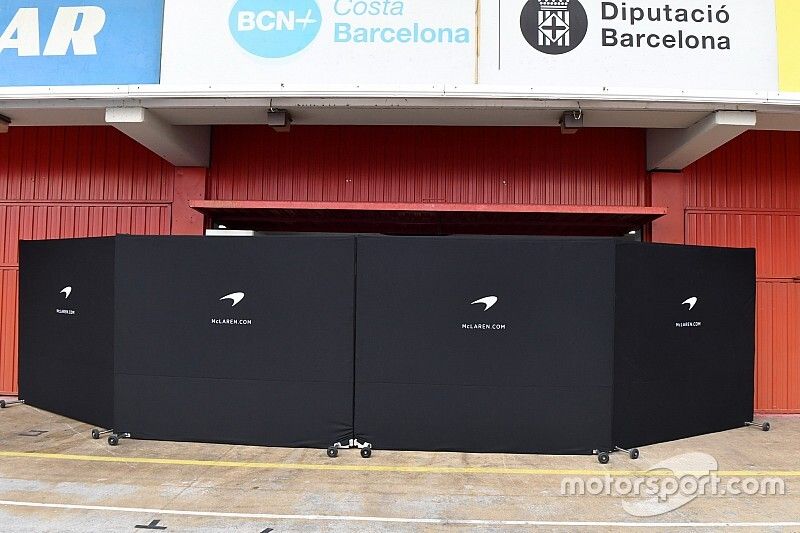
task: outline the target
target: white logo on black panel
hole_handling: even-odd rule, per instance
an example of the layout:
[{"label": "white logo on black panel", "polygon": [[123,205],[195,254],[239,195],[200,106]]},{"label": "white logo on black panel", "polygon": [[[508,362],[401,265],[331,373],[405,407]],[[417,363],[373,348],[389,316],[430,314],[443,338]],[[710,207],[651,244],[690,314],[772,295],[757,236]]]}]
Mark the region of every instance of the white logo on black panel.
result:
[{"label": "white logo on black panel", "polygon": [[488,296],[483,298],[482,298],[471,303],[471,305],[482,304],[485,306],[484,311],[487,311],[493,307],[498,301],[498,296]]},{"label": "white logo on black panel", "polygon": [[[252,319],[247,318],[235,317],[220,318],[212,317],[210,321],[213,326],[251,326],[253,323]],[[230,308],[234,308],[244,300],[245,296],[245,292],[234,292],[219,298],[218,302],[223,302],[230,301]]]},{"label": "white logo on black panel", "polygon": [[560,55],[571,51],[581,44],[586,35],[588,27],[588,18],[584,8],[579,0],[529,0],[524,6],[521,14],[520,25],[523,36],[532,47],[541,52],[552,55]]},{"label": "white logo on black panel", "polygon": [[[73,289],[72,286],[66,286],[58,293],[64,295],[64,299],[66,300],[70,298]],[[73,309],[65,309],[57,308],[56,313],[60,315],[75,315],[76,311]]]},{"label": "white logo on black panel", "polygon": [[[685,310],[686,312],[690,312],[694,310],[699,301],[699,298],[695,296],[688,298],[681,303],[682,306],[688,306]],[[681,321],[675,323],[675,327],[678,328],[690,327],[691,328],[702,327],[702,321]]]},{"label": "white logo on black panel", "polygon": [[[486,330],[503,331],[507,329],[507,325],[503,323],[462,323],[461,328],[463,330]],[[498,303],[499,299],[497,296],[487,296],[474,301],[469,304],[470,306],[483,305],[482,312],[486,312],[493,308]]]},{"label": "white logo on black panel", "polygon": [[235,307],[237,305],[244,299],[246,293],[240,292],[235,292],[220,298],[220,301],[226,300],[230,300],[232,303],[231,307]]}]

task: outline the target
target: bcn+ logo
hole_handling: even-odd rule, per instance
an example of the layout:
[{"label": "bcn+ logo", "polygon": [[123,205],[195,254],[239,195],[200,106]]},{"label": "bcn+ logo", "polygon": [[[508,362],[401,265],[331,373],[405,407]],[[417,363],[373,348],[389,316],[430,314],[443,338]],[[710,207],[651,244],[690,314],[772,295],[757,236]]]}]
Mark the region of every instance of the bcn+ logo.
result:
[{"label": "bcn+ logo", "polygon": [[265,58],[280,58],[290,56],[303,50],[316,38],[321,26],[321,13],[316,0],[238,0],[231,11],[229,19],[230,30],[234,38],[240,46],[250,53]]}]

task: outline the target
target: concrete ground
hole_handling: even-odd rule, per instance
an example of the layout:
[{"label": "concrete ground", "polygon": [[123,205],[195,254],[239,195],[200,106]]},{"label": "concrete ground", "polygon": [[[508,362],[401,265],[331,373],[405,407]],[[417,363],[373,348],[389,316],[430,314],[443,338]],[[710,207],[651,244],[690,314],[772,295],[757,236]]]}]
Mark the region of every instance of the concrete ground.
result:
[{"label": "concrete ground", "polygon": [[[608,465],[601,465],[592,457],[570,457],[376,451],[369,461],[354,452],[346,452],[331,460],[321,451],[123,440],[117,448],[89,437],[91,427],[23,405],[0,410],[0,532],[189,531],[285,532],[292,531],[550,531],[619,530],[623,528],[690,531],[725,530],[800,531],[800,417],[772,417],[773,430],[767,433],[748,428],[643,448],[638,462],[616,453]],[[689,483],[682,494],[671,495],[668,471],[644,472],[656,465],[674,465],[678,457],[698,479],[714,461],[724,488],[734,479],[750,484],[749,492],[766,487],[765,480],[782,480],[784,495],[697,495]],[[613,494],[562,496],[562,481],[566,476],[590,484],[585,491],[597,494],[606,474],[617,484]],[[631,496],[628,482],[638,479],[663,481],[661,502],[647,495]]]}]

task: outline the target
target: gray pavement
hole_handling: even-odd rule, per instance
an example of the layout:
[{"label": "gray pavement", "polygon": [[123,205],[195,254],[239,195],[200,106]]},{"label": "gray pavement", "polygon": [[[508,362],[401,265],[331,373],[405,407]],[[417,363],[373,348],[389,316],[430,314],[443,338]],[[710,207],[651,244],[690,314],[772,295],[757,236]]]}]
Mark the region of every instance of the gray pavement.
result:
[{"label": "gray pavement", "polygon": [[[175,531],[263,532],[314,531],[541,531],[635,530],[756,530],[800,532],[800,417],[770,417],[774,430],[767,433],[747,428],[643,448],[638,462],[616,453],[608,465],[601,465],[592,457],[400,452],[376,451],[368,461],[352,451],[330,460],[323,451],[125,440],[116,448],[89,437],[90,426],[23,405],[0,410],[0,532]],[[715,493],[699,494],[692,482],[673,494],[671,481],[678,483],[688,476],[700,480],[711,471],[720,481]],[[630,486],[637,480],[658,480],[661,500],[645,493],[633,494]],[[583,495],[564,494],[565,477],[583,485]],[[666,466],[678,474],[662,470],[647,472],[652,466]],[[780,482],[780,494],[766,494]]]}]

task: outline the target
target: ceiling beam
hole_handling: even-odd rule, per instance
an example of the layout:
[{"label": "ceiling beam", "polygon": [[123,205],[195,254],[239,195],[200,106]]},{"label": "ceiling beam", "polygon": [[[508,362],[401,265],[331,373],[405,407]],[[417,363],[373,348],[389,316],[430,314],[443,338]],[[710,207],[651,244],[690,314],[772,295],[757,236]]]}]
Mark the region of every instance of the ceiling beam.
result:
[{"label": "ceiling beam", "polygon": [[756,113],[751,111],[715,111],[687,129],[650,129],[647,133],[647,170],[680,171],[699,159],[717,149],[746,131],[755,128],[757,120]]},{"label": "ceiling beam", "polygon": [[150,150],[176,166],[185,167],[208,167],[210,160],[210,126],[175,126],[166,122],[151,111],[142,107],[118,107],[106,109],[105,121]]}]

